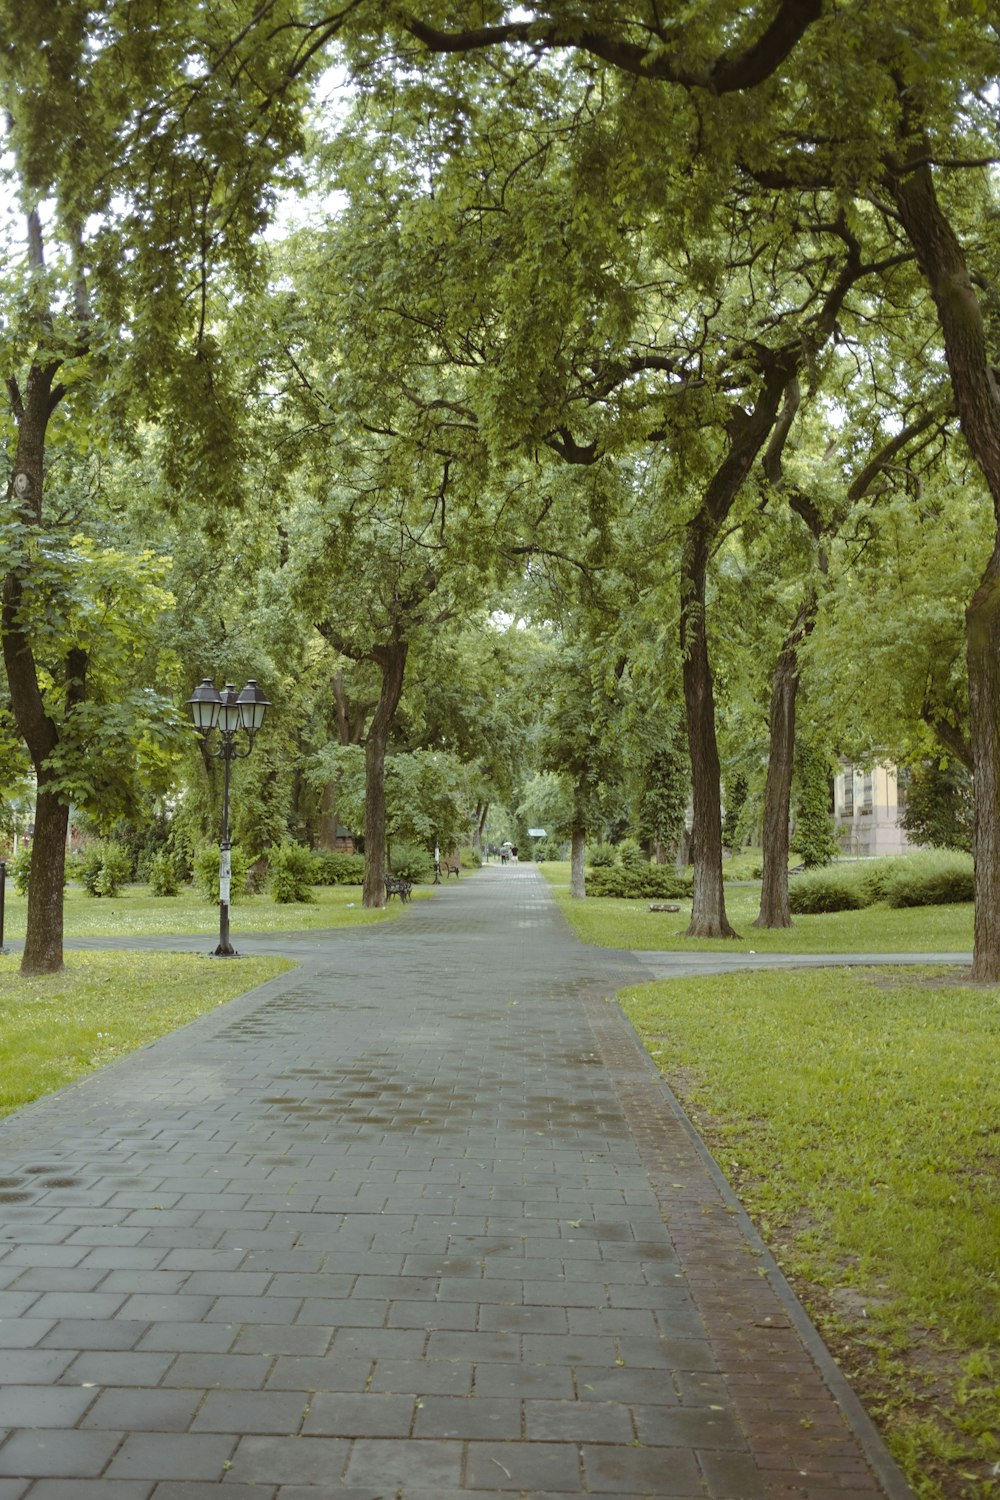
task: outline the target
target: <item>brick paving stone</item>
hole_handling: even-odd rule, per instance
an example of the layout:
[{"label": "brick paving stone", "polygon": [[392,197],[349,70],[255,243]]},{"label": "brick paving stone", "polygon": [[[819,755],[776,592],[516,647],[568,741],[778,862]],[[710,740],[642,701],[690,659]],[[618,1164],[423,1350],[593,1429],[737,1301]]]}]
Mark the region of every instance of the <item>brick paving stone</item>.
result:
[{"label": "brick paving stone", "polygon": [[415,1401],[412,1396],[371,1393],[357,1394],[320,1392],[312,1396],[302,1430],[304,1434],[352,1437],[407,1437],[413,1424]]},{"label": "brick paving stone", "polygon": [[122,1433],[80,1432],[68,1429],[49,1430],[32,1427],[13,1432],[0,1448],[0,1475],[79,1478],[86,1479],[103,1473],[109,1460],[121,1442]]},{"label": "brick paving stone", "polygon": [[871,1434],[846,1418],[815,1345],[804,1341],[760,1271],[760,1257],[683,1118],[608,994],[649,974],[648,959],[584,948],[572,938],[536,872],[494,867],[407,910],[396,924],[259,942],[300,954],[299,969],[0,1123],[0,1175],[26,1182],[32,1203],[13,1206],[0,1231],[0,1366],[11,1389],[6,1423],[0,1406],[0,1500],[87,1500],[387,1500],[457,1500],[468,1497],[745,1500],[827,1500],[829,1494],[904,1497]]},{"label": "brick paving stone", "polygon": [[135,1345],[137,1351],[211,1352],[223,1353],[228,1351],[237,1335],[236,1325],[192,1323],[179,1318],[175,1321],[141,1325],[143,1331]]},{"label": "brick paving stone", "polygon": [[0,1389],[11,1384],[51,1384],[59,1379],[71,1364],[74,1358],[72,1351],[54,1350],[0,1350]]},{"label": "brick paving stone", "polygon": [[207,1392],[197,1415],[190,1424],[192,1432],[265,1433],[280,1435],[295,1435],[300,1430],[308,1402],[303,1393],[267,1391],[234,1391],[221,1390]]},{"label": "brick paving stone", "polygon": [[[152,1481],[110,1480],[106,1479],[90,1480],[73,1479],[55,1480],[48,1479],[36,1481],[30,1492],[31,1500],[149,1500],[155,1487]],[[0,1487],[0,1500],[4,1493]]]},{"label": "brick paving stone", "polygon": [[178,1479],[221,1480],[237,1439],[231,1435],[211,1435],[140,1431],[130,1433],[118,1449],[106,1471],[109,1478]]},{"label": "brick paving stone", "polygon": [[35,1385],[9,1385],[0,1390],[0,1428],[12,1429],[22,1427],[73,1428],[94,1400],[96,1391],[54,1386],[42,1387]]},{"label": "brick paving stone", "polygon": [[202,1398],[202,1393],[178,1390],[110,1388],[101,1392],[79,1424],[82,1429],[104,1429],[130,1431],[184,1432],[188,1429]]},{"label": "brick paving stone", "polygon": [[218,1500],[226,1500],[229,1482],[284,1485],[315,1485],[327,1487],[327,1494],[335,1495],[352,1445],[349,1441],[333,1438],[281,1438],[250,1435],[240,1439],[226,1474],[226,1485]]},{"label": "brick paving stone", "polygon": [[546,1489],[558,1493],[577,1495],[582,1493],[579,1450],[572,1444],[508,1442],[504,1443],[470,1443],[468,1452],[467,1474],[470,1485],[489,1491],[513,1491]]}]

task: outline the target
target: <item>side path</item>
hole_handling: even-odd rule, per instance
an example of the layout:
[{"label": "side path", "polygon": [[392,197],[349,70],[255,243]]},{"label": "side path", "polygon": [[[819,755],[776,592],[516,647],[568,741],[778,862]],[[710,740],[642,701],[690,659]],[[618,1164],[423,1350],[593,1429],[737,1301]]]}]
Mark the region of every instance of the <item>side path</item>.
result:
[{"label": "side path", "polygon": [[648,975],[636,957],[585,948],[571,936],[537,872],[521,866],[486,869],[388,926],[342,931],[303,953],[300,969],[0,1123],[0,1500],[456,1500],[474,1497],[761,1500],[910,1494],[894,1466],[609,994]]}]

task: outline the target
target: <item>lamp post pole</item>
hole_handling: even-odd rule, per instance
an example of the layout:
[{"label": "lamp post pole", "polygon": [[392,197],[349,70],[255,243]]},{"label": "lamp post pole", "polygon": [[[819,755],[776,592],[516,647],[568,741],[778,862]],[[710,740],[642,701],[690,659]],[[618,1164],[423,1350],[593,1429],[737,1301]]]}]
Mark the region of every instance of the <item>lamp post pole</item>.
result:
[{"label": "lamp post pole", "polygon": [[[219,694],[210,678],[205,678],[188,701],[206,755],[223,760],[224,786],[220,843],[219,888],[220,940],[212,956],[233,957],[238,955],[230,940],[229,912],[231,895],[231,847],[229,823],[230,805],[230,769],[232,761],[249,755],[269,704],[252,678],[238,695],[234,686],[228,683]],[[213,731],[219,731],[220,745],[214,749],[209,748]],[[236,738],[241,730],[246,736],[246,747],[241,749]]]}]

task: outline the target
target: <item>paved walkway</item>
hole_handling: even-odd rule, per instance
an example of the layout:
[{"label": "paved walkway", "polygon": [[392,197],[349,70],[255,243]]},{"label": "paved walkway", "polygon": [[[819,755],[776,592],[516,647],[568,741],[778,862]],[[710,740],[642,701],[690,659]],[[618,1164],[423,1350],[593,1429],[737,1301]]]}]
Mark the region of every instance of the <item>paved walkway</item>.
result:
[{"label": "paved walkway", "polygon": [[533,866],[491,867],[411,907],[399,923],[298,940],[299,969],[3,1122],[0,1137],[0,1500],[554,1500],[568,1496],[702,1500],[909,1496],[905,1485],[707,1154],[608,995],[650,975],[653,957],[587,949],[573,938]]}]

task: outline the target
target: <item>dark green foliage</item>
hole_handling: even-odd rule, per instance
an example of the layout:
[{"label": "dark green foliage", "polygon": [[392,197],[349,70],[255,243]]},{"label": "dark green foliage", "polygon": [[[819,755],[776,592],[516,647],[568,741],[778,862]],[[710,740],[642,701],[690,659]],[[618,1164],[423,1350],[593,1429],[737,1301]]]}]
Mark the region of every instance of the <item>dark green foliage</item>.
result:
[{"label": "dark green foliage", "polygon": [[316,867],[316,860],[311,851],[302,845],[287,842],[271,849],[269,856],[269,888],[274,901],[280,903],[308,903],[315,900],[312,888]]},{"label": "dark green foliage", "polygon": [[326,886],[343,885],[361,885],[363,880],[364,866],[364,855],[329,851],[316,851],[313,855],[313,884]]},{"label": "dark green foliage", "polygon": [[890,907],[898,908],[972,901],[974,896],[974,876],[971,860],[957,855],[951,858],[939,854],[932,864],[923,860],[913,862],[912,866],[901,866],[886,883],[885,900]]},{"label": "dark green foliage", "polygon": [[417,846],[404,843],[393,843],[391,850],[391,873],[399,878],[418,883],[430,881],[433,876],[433,859],[428,851]]},{"label": "dark green foliage", "polygon": [[800,856],[807,869],[824,866],[834,859],[838,851],[831,808],[830,779],[830,763],[825,754],[806,747],[799,756],[796,774],[798,790],[794,833],[790,846],[792,851]]},{"label": "dark green foliage", "polygon": [[612,844],[606,842],[593,845],[587,852],[587,864],[593,869],[608,868],[616,864],[616,850]]},{"label": "dark green foliage", "polygon": [[128,848],[117,842],[109,840],[92,843],[85,847],[81,854],[79,865],[79,877],[88,894],[95,897],[116,896],[132,876],[132,861]]},{"label": "dark green foliage", "polygon": [[[555,862],[562,859],[565,846],[564,842],[557,839],[547,838],[536,841],[532,856],[538,862]],[[596,845],[595,851],[610,848],[610,845]]]},{"label": "dark green foliage", "polygon": [[858,909],[882,902],[896,908],[969,901],[973,900],[973,875],[971,858],[959,854],[928,853],[832,866],[792,877],[789,884],[789,900],[792,913],[816,913]]},{"label": "dark green foliage", "polygon": [[624,869],[633,870],[641,870],[647,863],[645,854],[639,843],[633,839],[625,839],[618,847],[617,853],[619,862]]},{"label": "dark green foliage", "polygon": [[462,869],[472,870],[480,868],[482,864],[482,859],[477,850],[468,846],[463,846],[459,851],[459,862]]},{"label": "dark green foliage", "polygon": [[737,849],[741,844],[740,820],[749,792],[748,780],[742,773],[738,772],[727,780],[725,788],[725,807],[722,828],[722,837],[724,845],[733,850]]},{"label": "dark green foliage", "polygon": [[180,878],[174,858],[166,849],[162,849],[152,857],[149,869],[149,883],[151,894],[156,897],[166,897],[178,895],[180,888]]},{"label": "dark green foliage", "polygon": [[971,778],[964,766],[956,761],[942,768],[936,761],[928,761],[913,770],[909,775],[905,801],[900,818],[901,825],[914,842],[936,848],[962,850],[970,853],[972,848],[973,798]]},{"label": "dark green foliage", "polygon": [[18,854],[7,861],[7,871],[17,893],[22,896],[27,895],[30,876],[32,851],[30,847],[21,849]]},{"label": "dark green foliage", "polygon": [[830,867],[796,875],[789,882],[789,906],[792,913],[808,914],[860,909],[870,904],[863,884],[855,868],[850,869]]},{"label": "dark green foliage", "polygon": [[690,877],[678,874],[670,867],[644,864],[640,867],[615,866],[588,871],[586,881],[587,894],[596,897],[612,897],[632,899],[667,899],[686,898],[691,895],[692,881]]}]

